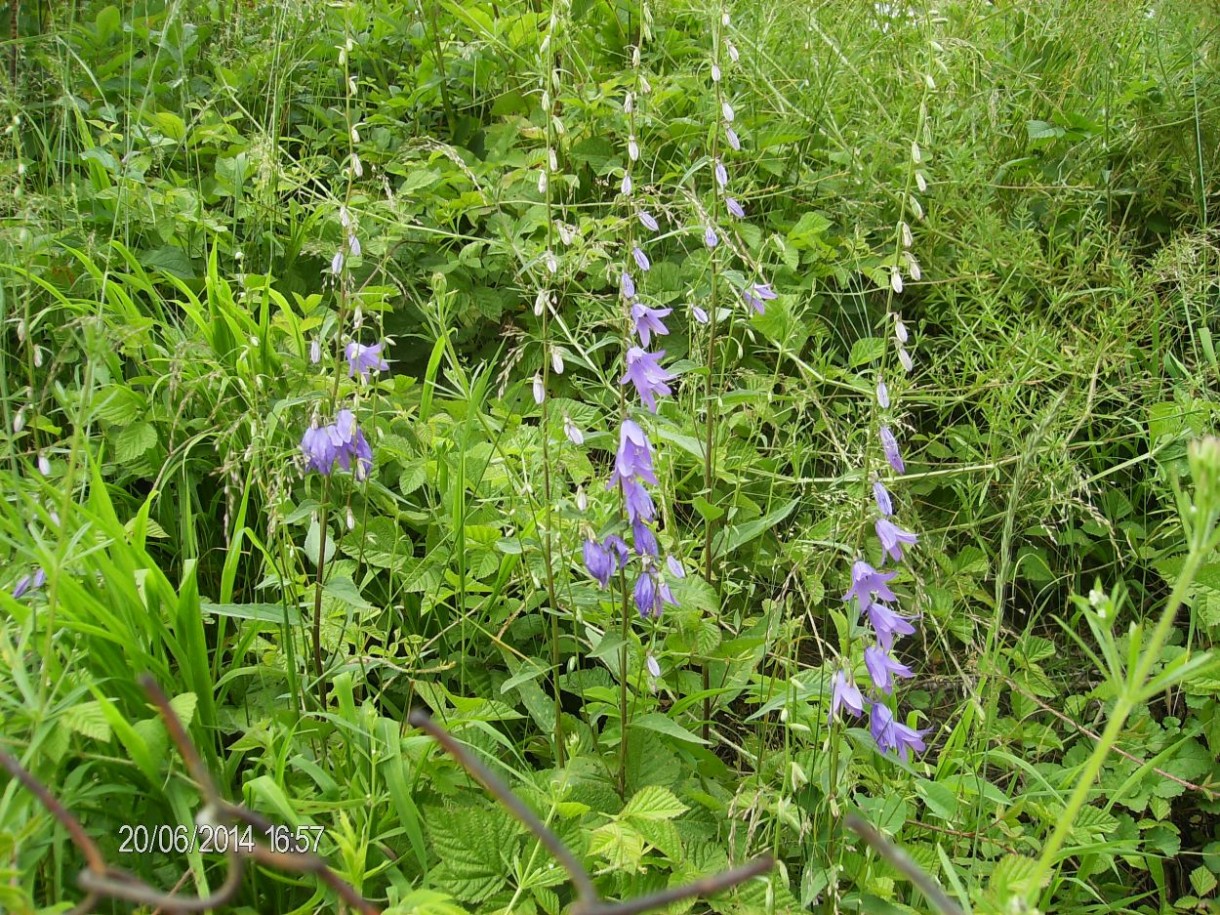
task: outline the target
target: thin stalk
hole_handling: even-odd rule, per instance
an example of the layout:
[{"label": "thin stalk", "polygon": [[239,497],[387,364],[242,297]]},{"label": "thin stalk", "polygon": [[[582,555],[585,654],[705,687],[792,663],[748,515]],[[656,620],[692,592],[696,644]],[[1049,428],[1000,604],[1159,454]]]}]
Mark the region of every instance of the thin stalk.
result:
[{"label": "thin stalk", "polygon": [[[709,250],[711,273],[709,304],[710,317],[706,356],[707,371],[704,394],[706,414],[704,452],[704,492],[709,504],[713,504],[714,456],[716,413],[714,378],[716,371],[716,348],[719,271],[715,248]],[[705,658],[700,662],[703,694],[702,736],[705,741],[709,740],[712,711],[710,668],[710,660]],[[716,587],[718,595],[721,591],[721,581],[713,579],[713,539],[716,522],[709,517],[705,519],[704,544],[704,579]],[[713,43],[714,64],[719,67],[721,56],[721,28],[722,6],[718,5],[715,19]],[[713,194],[711,220],[713,228],[719,228],[721,192],[717,189]],[[714,168],[719,156],[720,126],[718,122],[711,140],[711,159]],[[720,81],[716,80],[714,84],[717,118],[723,109],[723,97]]]},{"label": "thin stalk", "polygon": [[322,596],[323,592],[325,565],[325,551],[328,527],[329,497],[330,480],[326,478],[323,485],[323,497],[321,501],[319,546],[316,562],[314,587],[315,591],[312,623],[312,640],[314,672],[317,682],[319,705],[322,710],[326,709],[328,691],[324,673],[321,639]]},{"label": "thin stalk", "polygon": [[1187,556],[1161,617],[1134,670],[1116,699],[1114,708],[1103,732],[1083,768],[1063,813],[1058,819],[1054,830],[1044,846],[1028,885],[1031,898],[1040,890],[1080,811],[1084,805],[1108,753],[1115,743],[1128,717],[1138,704],[1152,668],[1161,658],[1161,652],[1170,635],[1178,612],[1204,559],[1205,552],[1196,540]]}]

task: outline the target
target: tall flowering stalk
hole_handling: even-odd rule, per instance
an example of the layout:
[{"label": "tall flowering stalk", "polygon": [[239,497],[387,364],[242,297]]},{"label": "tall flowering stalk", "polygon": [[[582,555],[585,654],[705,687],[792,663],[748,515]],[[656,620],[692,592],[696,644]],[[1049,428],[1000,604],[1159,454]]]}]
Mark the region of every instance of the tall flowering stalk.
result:
[{"label": "tall flowering stalk", "polygon": [[[709,71],[715,105],[714,128],[711,132],[707,159],[712,174],[710,206],[705,214],[700,210],[701,223],[699,230],[709,258],[710,287],[706,310],[697,303],[691,310],[697,322],[708,325],[705,356],[707,370],[704,387],[705,419],[703,450],[703,478],[704,498],[712,500],[716,470],[715,451],[718,389],[717,385],[719,313],[723,275],[722,259],[745,249],[737,237],[735,225],[746,217],[745,208],[734,195],[732,176],[725,157],[741,151],[741,140],[737,130],[737,114],[724,82],[725,69],[739,62],[739,51],[726,33],[732,23],[729,15],[720,5],[712,29],[712,47]],[[776,294],[766,282],[755,282],[739,290],[742,301],[756,313],[764,313],[767,301],[775,300]],[[714,573],[713,545],[716,521],[707,515],[704,526],[703,567],[705,579],[720,589],[720,582]],[[710,664],[705,658],[700,668],[704,693],[702,730],[705,741],[709,737],[712,712],[711,701]]]},{"label": "tall flowering stalk", "polygon": [[[323,476],[323,490],[318,520],[320,534],[315,567],[312,630],[312,657],[320,707],[325,708],[328,694],[322,648],[321,624],[332,476],[336,470],[351,472],[358,482],[367,481],[373,465],[373,451],[357,421],[358,398],[349,406],[338,408],[342,372],[339,362],[347,361],[346,376],[360,385],[367,384],[371,375],[390,368],[384,357],[385,341],[365,345],[360,340],[364,319],[359,306],[350,314],[352,334],[344,344],[344,329],[347,324],[351,282],[351,260],[362,255],[356,220],[349,208],[354,184],[365,173],[358,152],[359,133],[351,107],[359,87],[348,69],[348,55],[354,46],[350,36],[339,49],[339,60],[344,69],[345,118],[349,126],[349,150],[343,199],[338,212],[341,239],[329,263],[326,277],[334,284],[339,307],[337,323],[340,331],[330,348],[334,361],[329,395],[325,403],[315,410],[299,444],[304,472]],[[315,336],[308,345],[309,363],[321,365],[326,347],[323,340]],[[354,517],[349,506],[347,511],[348,527],[354,527]],[[322,421],[322,414],[335,417],[329,424]]]},{"label": "tall flowering stalk", "polygon": [[[550,335],[550,319],[556,298],[548,288],[559,268],[558,258],[555,253],[554,182],[552,178],[559,168],[557,117],[553,104],[553,96],[560,88],[560,72],[551,50],[565,7],[563,3],[553,3],[546,34],[540,46],[541,106],[545,122],[546,154],[539,174],[538,187],[544,198],[547,217],[546,249],[543,258],[543,267],[547,278],[536,300],[541,321],[542,368],[532,383],[533,396],[541,411],[544,501],[542,538],[548,600],[551,608],[550,639],[555,725],[554,739],[556,759],[561,767],[565,762],[560,681],[561,657],[557,594],[555,585],[552,531],[552,498],[549,389],[551,370],[561,374],[563,367],[562,355],[553,346]],[[565,419],[565,429],[570,426],[570,420]],[[569,430],[568,438],[575,438]]]}]

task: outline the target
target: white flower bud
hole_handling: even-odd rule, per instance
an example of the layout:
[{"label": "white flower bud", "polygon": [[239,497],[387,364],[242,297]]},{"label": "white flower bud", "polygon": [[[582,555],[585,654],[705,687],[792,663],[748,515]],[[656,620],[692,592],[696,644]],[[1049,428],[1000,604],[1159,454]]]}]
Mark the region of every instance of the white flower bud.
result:
[{"label": "white flower bud", "polygon": [[732,41],[726,39],[725,46],[728,52],[730,59],[736,64],[739,60],[739,53]]},{"label": "white flower bud", "polygon": [[540,171],[537,184],[539,193],[541,194],[545,194],[548,186],[548,177],[547,172],[545,170]]},{"label": "white flower bud", "polygon": [[569,246],[572,242],[574,237],[572,228],[563,223],[558,223],[557,230],[562,243]]},{"label": "white flower bud", "polygon": [[543,313],[546,304],[547,296],[547,290],[539,290],[534,303],[534,315],[540,317]]},{"label": "white flower bud", "polygon": [[629,136],[628,149],[628,154],[631,161],[636,161],[639,159],[640,151],[637,141],[634,135]]},{"label": "white flower bud", "polygon": [[719,83],[721,79],[721,72],[720,68],[717,64],[713,63],[711,69],[711,78],[714,83]]},{"label": "white flower bud", "polygon": [[582,512],[586,511],[588,507],[588,501],[587,496],[583,488],[578,487],[576,494],[576,502],[578,510]]},{"label": "white flower bud", "polygon": [[349,531],[354,531],[356,524],[356,520],[352,509],[349,505],[346,509],[346,524]]},{"label": "white flower bud", "polygon": [[357,84],[356,80],[354,76],[349,76],[348,83],[349,93],[354,97],[357,93]]},{"label": "white flower bud", "polygon": [[556,151],[552,148],[548,150],[548,157],[550,169],[553,172],[558,170],[558,163]]},{"label": "white flower bud", "polygon": [[640,66],[641,59],[640,54],[640,48],[638,45],[633,48],[632,57],[632,66],[636,68]]},{"label": "white flower bud", "polygon": [[934,80],[932,75],[929,73],[925,75],[925,84],[929,90],[936,90],[936,84]]},{"label": "white flower bud", "polygon": [[52,468],[49,460],[45,454],[39,453],[37,461],[37,465],[40,473],[45,477],[50,477]]},{"label": "white flower bud", "polygon": [[652,677],[657,678],[661,677],[661,670],[658,662],[651,654],[647,655],[646,664],[648,670]]},{"label": "white flower bud", "polygon": [[552,366],[556,374],[562,375],[564,370],[564,362],[562,354],[560,350],[556,349],[552,351]]},{"label": "white flower bud", "polygon": [[735,118],[735,112],[727,100],[722,103],[722,114],[725,121],[732,123]]},{"label": "white flower bud", "polygon": [[924,175],[922,171],[915,171],[915,179],[917,187],[921,193],[927,192],[927,183]]},{"label": "white flower bud", "polygon": [[44,359],[41,346],[35,345],[33,349],[33,362],[35,367],[42,368]]},{"label": "white flower bud", "polygon": [[357,331],[361,329],[363,322],[363,314],[361,305],[357,305],[354,311],[352,323],[353,329]]},{"label": "white flower bud", "polygon": [[647,78],[641,75],[640,78],[640,87],[641,91],[645,94],[651,94],[651,86]]},{"label": "white flower bud", "polygon": [[351,141],[354,144],[359,143],[361,138],[357,128],[354,124],[350,129],[350,133]]},{"label": "white flower bud", "polygon": [[902,277],[899,269],[895,267],[891,268],[890,279],[890,283],[891,287],[895,293],[901,293],[904,288]]},{"label": "white flower bud", "polygon": [[900,318],[897,317],[895,325],[895,336],[899,343],[904,344],[908,342],[909,337],[906,325]]},{"label": "white flower bud", "polygon": [[911,158],[913,163],[917,165],[922,162],[922,153],[919,145],[917,141],[912,141],[911,148]]},{"label": "white flower bud", "polygon": [[628,173],[623,176],[621,187],[621,191],[623,195],[628,196],[632,195],[633,184],[631,175]]},{"label": "white flower bud", "polygon": [[903,220],[900,224],[900,228],[902,244],[904,248],[910,248],[913,244],[913,238],[911,230],[908,224]]},{"label": "white flower bud", "polygon": [[924,217],[924,211],[918,199],[911,195],[909,197],[909,207],[917,219],[922,220]]},{"label": "white flower bud", "polygon": [[24,429],[26,422],[26,411],[23,406],[16,414],[13,421],[13,430],[15,434],[19,433]]},{"label": "white flower bud", "polygon": [[908,373],[913,370],[913,361],[911,356],[905,349],[899,348],[898,351],[898,358],[904,370]]},{"label": "white flower bud", "polygon": [[918,260],[909,252],[905,252],[905,257],[909,273],[912,279],[918,282],[922,277],[922,272]]},{"label": "white flower bud", "polygon": [[541,98],[541,107],[548,112],[551,108],[551,99],[549,91],[544,89]]},{"label": "white flower bud", "polygon": [[532,392],[535,403],[541,405],[545,398],[545,388],[540,374],[536,373],[532,382]]},{"label": "white flower bud", "polygon": [[545,262],[547,269],[551,274],[555,274],[558,269],[558,263],[554,254],[548,250],[545,255]]},{"label": "white flower bud", "polygon": [[363,176],[363,167],[360,159],[357,154],[353,153],[352,156],[351,169],[355,177],[359,178]]},{"label": "white flower bud", "polygon": [[631,91],[627,91],[624,100],[624,112],[629,114],[633,112],[634,108],[634,95]]}]

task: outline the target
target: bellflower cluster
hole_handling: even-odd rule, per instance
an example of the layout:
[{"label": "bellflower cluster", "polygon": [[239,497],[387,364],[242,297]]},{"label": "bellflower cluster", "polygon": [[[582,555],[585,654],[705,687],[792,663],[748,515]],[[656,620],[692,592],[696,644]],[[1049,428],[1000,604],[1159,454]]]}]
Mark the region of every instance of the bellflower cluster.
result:
[{"label": "bellflower cluster", "polygon": [[24,575],[17,581],[12,590],[11,594],[13,598],[19,599],[27,593],[33,591],[37,591],[45,584],[46,578],[45,571],[39,566],[34,573]]},{"label": "bellflower cluster", "polygon": [[[659,561],[660,548],[655,532],[656,506],[649,488],[657,485],[651,442],[642,426],[628,416],[622,420],[613,471],[606,488],[620,490],[631,533],[632,547],[640,562],[632,594],[637,610],[642,617],[659,617],[665,605],[678,605]],[[619,271],[619,294],[634,341],[626,348],[624,373],[619,384],[632,387],[649,413],[658,412],[658,398],[670,396],[675,375],[662,366],[665,350],[649,350],[656,338],[668,336],[669,330],[663,320],[671,315],[672,309],[654,307],[645,302],[629,265]],[[651,91],[646,78],[640,71],[640,50],[633,49],[632,63],[636,73],[635,89],[627,92],[622,106],[630,118],[626,162],[620,190],[634,210],[635,219],[627,224],[632,235],[635,222],[651,233],[660,231],[659,219],[635,200],[632,169],[641,152],[635,129],[637,93],[646,94]],[[601,541],[587,535],[582,555],[588,572],[604,589],[614,574],[627,569],[631,553],[625,541],[613,533]],[[632,262],[643,278],[651,269],[651,260],[641,244],[632,237],[627,240]],[[670,576],[683,577],[681,563],[671,556],[664,563]]]},{"label": "bellflower cluster", "polygon": [[[897,680],[913,678],[913,671],[893,655],[894,644],[900,638],[915,633],[912,618],[902,615],[895,606],[898,599],[890,584],[897,574],[896,570],[880,571],[862,557],[853,561],[850,585],[843,597],[844,602],[855,603],[858,616],[866,619],[875,641],[864,649],[864,663],[871,685],[868,697],[871,733],[882,752],[895,752],[905,762],[911,750],[918,752],[925,750],[924,731],[914,729],[897,720],[884,700],[893,694]],[[894,519],[893,500],[884,482],[876,478],[871,487],[877,514],[874,526],[882,551],[882,564],[888,559],[896,563],[904,560],[904,548],[915,545],[918,539],[915,534],[900,527]],[[855,717],[864,715],[865,695],[845,670],[839,669],[832,676],[830,714],[832,721],[844,709]],[[880,438],[886,461],[895,472],[902,473],[904,466],[896,440],[888,425],[882,425]],[[890,393],[883,380],[878,380],[876,395],[879,407],[884,411],[890,407]]]},{"label": "bellflower cluster", "polygon": [[321,427],[315,421],[306,431],[301,441],[301,450],[305,458],[307,470],[315,470],[324,475],[329,475],[337,465],[345,471],[351,469],[355,461],[355,477],[360,480],[366,479],[372,466],[372,450],[363,433],[358,426],[353,412],[346,408],[338,412],[335,422]]}]

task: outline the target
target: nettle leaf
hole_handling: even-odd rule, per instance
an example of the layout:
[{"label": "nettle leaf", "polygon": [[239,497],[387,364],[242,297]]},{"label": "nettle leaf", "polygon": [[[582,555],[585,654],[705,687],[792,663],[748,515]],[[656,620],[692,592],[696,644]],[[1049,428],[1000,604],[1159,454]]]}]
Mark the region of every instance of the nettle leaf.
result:
[{"label": "nettle leaf", "polygon": [[1039,887],[1034,886],[1034,877],[1037,863],[1035,859],[1015,854],[1007,854],[997,863],[989,881],[989,890],[999,899],[1006,899],[1016,896],[1023,896]]},{"label": "nettle leaf", "polygon": [[112,735],[111,729],[106,719],[105,711],[99,701],[87,701],[68,707],[64,712],[62,716],[64,722],[70,730],[90,738],[104,742],[109,742]]},{"label": "nettle leaf", "polygon": [[139,422],[122,429],[115,437],[114,441],[116,462],[123,464],[131,463],[137,460],[157,444],[157,434],[151,423]]},{"label": "nettle leaf", "polygon": [[595,829],[590,835],[589,848],[590,854],[603,856],[616,869],[631,871],[638,870],[643,856],[645,840],[632,826],[621,822],[613,821]]},{"label": "nettle leaf", "polygon": [[886,345],[886,339],[877,337],[867,337],[856,341],[853,345],[849,357],[849,367],[857,368],[874,362],[881,358],[885,351]]},{"label": "nettle leaf", "polygon": [[465,901],[478,902],[489,898],[505,885],[521,829],[508,813],[495,808],[455,807],[427,811],[426,821],[433,846],[442,863],[430,873],[440,888]]},{"label": "nettle leaf", "polygon": [[620,816],[648,820],[672,820],[687,811],[689,807],[681,802],[669,789],[658,785],[650,785],[642,788],[633,796],[623,810]]}]

